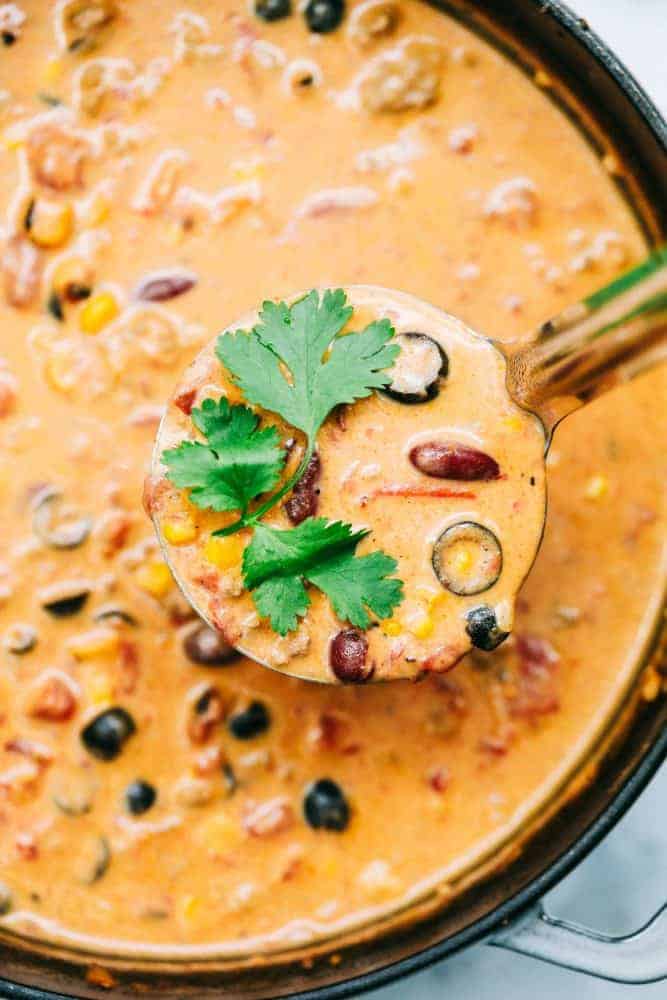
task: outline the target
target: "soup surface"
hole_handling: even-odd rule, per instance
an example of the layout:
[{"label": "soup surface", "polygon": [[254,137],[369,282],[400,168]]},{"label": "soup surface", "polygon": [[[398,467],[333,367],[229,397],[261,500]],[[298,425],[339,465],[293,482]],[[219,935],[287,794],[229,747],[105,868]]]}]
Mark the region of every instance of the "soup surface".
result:
[{"label": "soup surface", "polygon": [[[646,250],[638,228],[597,156],[545,94],[495,51],[448,18],[418,2],[349,5],[341,24],[297,13],[268,23],[234,2],[33,2],[0,5],[3,225],[0,354],[0,637],[0,906],[4,925],[26,934],[70,939],[100,948],[252,951],[310,940],[392,909],[493,853],[577,763],[625,690],[659,595],[665,511],[656,441],[665,437],[665,372],[655,372],[571,417],[559,431],[548,462],[550,508],[544,545],[519,600],[514,636],[490,656],[477,652],[448,673],[421,682],[335,687],[304,683],[230,656],[205,629],[193,632],[191,613],[170,577],[140,499],[157,425],[181,372],[232,317],[300,288],[375,284],[402,289],[447,310],[488,335],[520,344],[541,321],[609,279]],[[419,515],[410,527],[416,551],[425,544]]]}]

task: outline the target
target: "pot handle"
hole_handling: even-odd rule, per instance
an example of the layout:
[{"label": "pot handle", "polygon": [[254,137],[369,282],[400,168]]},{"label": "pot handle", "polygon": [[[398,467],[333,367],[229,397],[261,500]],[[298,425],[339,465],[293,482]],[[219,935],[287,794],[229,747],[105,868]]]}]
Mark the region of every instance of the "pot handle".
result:
[{"label": "pot handle", "polygon": [[487,943],[573,970],[583,972],[600,978],[628,984],[645,984],[667,978],[667,903],[642,927],[629,935],[614,936],[605,934],[550,916],[540,903],[489,939]]}]

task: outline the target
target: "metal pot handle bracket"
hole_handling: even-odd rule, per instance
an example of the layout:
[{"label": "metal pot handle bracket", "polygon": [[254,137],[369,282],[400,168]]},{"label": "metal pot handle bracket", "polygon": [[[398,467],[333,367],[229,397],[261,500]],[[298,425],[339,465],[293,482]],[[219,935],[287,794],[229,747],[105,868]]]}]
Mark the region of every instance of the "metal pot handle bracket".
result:
[{"label": "metal pot handle bracket", "polygon": [[629,935],[613,936],[604,934],[573,923],[555,918],[546,913],[540,902],[511,925],[493,935],[487,943],[573,970],[582,972],[604,979],[627,984],[643,984],[667,979],[667,903],[642,927]]}]

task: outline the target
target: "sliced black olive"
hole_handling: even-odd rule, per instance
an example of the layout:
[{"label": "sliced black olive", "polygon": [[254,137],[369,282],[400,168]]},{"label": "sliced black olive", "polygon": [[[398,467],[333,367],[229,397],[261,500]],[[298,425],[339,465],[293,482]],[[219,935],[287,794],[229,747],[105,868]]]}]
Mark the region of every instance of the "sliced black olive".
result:
[{"label": "sliced black olive", "polygon": [[91,885],[99,881],[108,870],[112,857],[110,843],[105,836],[92,835],[79,841],[77,845],[76,877],[79,882],[85,885]]},{"label": "sliced black olive", "polygon": [[[57,592],[54,587],[50,590],[42,593],[42,605],[43,609],[53,616],[59,618],[70,617],[80,612],[86,603],[90,595],[89,589],[75,589],[68,593],[66,592],[59,596],[55,596]],[[62,587],[58,588],[62,592]],[[52,592],[54,596],[50,596]]]},{"label": "sliced black olive", "polygon": [[54,318],[60,322],[63,322],[65,318],[61,300],[59,295],[54,291],[52,291],[47,301],[47,310]]},{"label": "sliced black olive", "polygon": [[240,740],[248,740],[260,735],[269,729],[271,718],[268,710],[264,703],[259,701],[252,701],[246,708],[241,711],[231,714],[227,721],[227,726],[231,735]]},{"label": "sliced black olive", "polygon": [[126,710],[120,707],[114,707],[101,712],[82,730],[81,739],[85,747],[92,755],[101,760],[110,761],[116,758],[120,753],[125,743],[136,731],[136,726],[132,717]]},{"label": "sliced black olive", "polygon": [[52,797],[54,803],[61,812],[69,816],[74,817],[85,815],[92,809],[96,788],[92,775],[83,769],[69,769],[55,775]]},{"label": "sliced black olive", "polygon": [[332,831],[341,832],[345,830],[349,823],[350,817],[350,808],[343,792],[338,784],[329,778],[323,778],[312,783],[306,790],[303,801],[303,813],[308,824],[315,829],[323,828]]},{"label": "sliced black olive", "polygon": [[125,791],[125,800],[128,811],[134,815],[139,815],[144,813],[152,807],[157,798],[157,792],[154,786],[148,782],[141,779],[137,779],[129,784]]},{"label": "sliced black olive", "polygon": [[418,404],[425,403],[435,398],[439,393],[441,381],[447,376],[449,369],[448,357],[442,347],[432,338],[419,332],[407,332],[396,335],[395,342],[400,346],[401,351],[391,370],[391,382],[384,392],[393,399],[405,404]]},{"label": "sliced black olive", "polygon": [[73,549],[83,544],[89,536],[94,522],[91,517],[84,515],[65,503],[62,494],[54,487],[47,487],[38,493],[34,500],[33,529],[41,541],[53,548],[60,549]]},{"label": "sliced black olive", "polygon": [[189,660],[196,664],[208,666],[220,666],[228,664],[238,659],[240,655],[237,650],[227,642],[221,632],[202,623],[198,625],[186,635],[183,644],[184,651]]},{"label": "sliced black olive", "polygon": [[255,0],[254,10],[257,17],[267,22],[271,22],[288,17],[291,13],[291,0]]},{"label": "sliced black olive", "polygon": [[12,897],[10,889],[4,882],[0,882],[0,916],[4,916],[11,910],[12,904]]},{"label": "sliced black olive", "polygon": [[16,37],[13,33],[8,30],[4,30],[1,34],[2,41],[5,46],[9,47],[13,45],[16,41]]},{"label": "sliced black olive", "polygon": [[446,529],[435,542],[432,555],[432,565],[439,582],[452,593],[462,596],[480,593],[487,590],[497,581],[502,569],[502,549],[495,535],[488,529],[474,522],[460,522]]},{"label": "sliced black olive", "polygon": [[329,661],[332,670],[337,679],[344,683],[362,683],[371,679],[374,670],[372,665],[369,669],[366,664],[368,649],[368,640],[364,633],[355,629],[346,629],[338,632],[331,642],[329,652]]},{"label": "sliced black olive", "polygon": [[4,635],[2,643],[5,650],[15,655],[23,655],[34,649],[37,643],[38,637],[37,630],[29,624],[17,623],[8,628]]},{"label": "sliced black olive", "polygon": [[322,34],[332,32],[341,24],[345,11],[345,5],[344,0],[310,0],[304,11],[304,16],[308,27],[311,32]]},{"label": "sliced black olive", "polygon": [[508,637],[509,633],[499,628],[494,609],[486,605],[481,605],[470,610],[466,616],[467,622],[466,631],[475,647],[487,652],[494,650]]},{"label": "sliced black olive", "polygon": [[124,609],[115,605],[105,605],[97,610],[92,616],[94,621],[99,622],[109,622],[112,624],[121,623],[129,625],[134,627],[138,627],[138,622],[136,618]]}]

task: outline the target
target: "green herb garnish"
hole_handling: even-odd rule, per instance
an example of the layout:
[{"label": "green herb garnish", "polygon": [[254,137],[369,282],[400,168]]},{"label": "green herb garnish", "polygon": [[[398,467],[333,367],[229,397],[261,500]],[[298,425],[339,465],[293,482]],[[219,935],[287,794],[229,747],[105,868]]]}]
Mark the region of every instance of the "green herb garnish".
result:
[{"label": "green herb garnish", "polygon": [[341,334],[353,312],[341,289],[319,295],[315,290],[294,304],[264,302],[258,324],[250,331],[236,331],[219,336],[215,352],[249,403],[276,414],[306,435],[306,446],[298,469],[274,492],[253,509],[251,502],[277,486],[286,463],[276,427],[259,428],[259,419],[248,406],[206,399],[191,417],[207,443],[186,441],[162,454],[168,477],[177,487],[189,489],[193,504],[217,511],[239,510],[238,521],[214,533],[225,536],[246,527],[254,529],[252,540],[244,551],[242,576],[260,614],[282,635],[294,629],[310,604],[305,582],[315,585],[328,596],[337,615],[362,629],[371,624],[368,611],[385,618],[402,599],[402,582],[389,578],[397,566],[395,560],[379,551],[357,558],[355,548],[369,532],[321,518],[309,518],[295,528],[281,530],[260,523],[262,517],[286,495],[301,478],[313,454],[318,431],[329,414],[340,404],[350,404],[389,384],[388,372],[399,352],[391,323],[385,319],[372,323],[359,333]]}]

